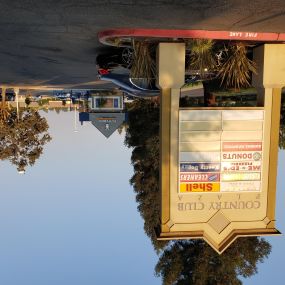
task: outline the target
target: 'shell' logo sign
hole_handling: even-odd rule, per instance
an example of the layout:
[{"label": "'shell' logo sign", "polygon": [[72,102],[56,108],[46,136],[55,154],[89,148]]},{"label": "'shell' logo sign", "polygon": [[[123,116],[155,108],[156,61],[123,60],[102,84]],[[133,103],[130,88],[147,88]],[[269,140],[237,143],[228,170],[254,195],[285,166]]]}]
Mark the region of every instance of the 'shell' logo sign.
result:
[{"label": "'shell' logo sign", "polygon": [[219,192],[220,190],[220,184],[218,183],[181,183],[180,186],[180,191],[181,193],[202,192]]}]

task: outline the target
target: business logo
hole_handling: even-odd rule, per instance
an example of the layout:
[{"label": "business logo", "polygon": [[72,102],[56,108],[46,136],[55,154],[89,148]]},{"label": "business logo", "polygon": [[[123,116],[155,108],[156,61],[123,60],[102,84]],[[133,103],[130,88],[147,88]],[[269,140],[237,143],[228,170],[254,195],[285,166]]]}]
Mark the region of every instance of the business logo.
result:
[{"label": "business logo", "polygon": [[223,152],[222,157],[223,161],[239,161],[241,160],[246,161],[250,161],[252,160],[257,161],[261,160],[262,156],[262,153],[260,152],[252,152],[248,151],[244,152],[240,151],[238,152]]},{"label": "business logo", "polygon": [[220,180],[220,175],[217,173],[188,173],[182,172],[184,173],[180,173],[180,182],[216,182]]},{"label": "business logo", "polygon": [[242,162],[244,161],[241,161],[237,162],[222,162],[221,167],[221,171],[224,172],[239,172],[256,171],[261,171],[261,161],[250,161]]},{"label": "business logo", "polygon": [[256,161],[257,161],[261,160],[261,156],[262,158],[261,153],[257,152],[256,151],[253,155],[253,159]]},{"label": "business logo", "polygon": [[181,183],[180,186],[180,193],[185,193],[202,192],[219,192],[220,190],[220,184],[218,183]]},{"label": "business logo", "polygon": [[219,172],[220,170],[220,163],[180,163],[180,172]]}]

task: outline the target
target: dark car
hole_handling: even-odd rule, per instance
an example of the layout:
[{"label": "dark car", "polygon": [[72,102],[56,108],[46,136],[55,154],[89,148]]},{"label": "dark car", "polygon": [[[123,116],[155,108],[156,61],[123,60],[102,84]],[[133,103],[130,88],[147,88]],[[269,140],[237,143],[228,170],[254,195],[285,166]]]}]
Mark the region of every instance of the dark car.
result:
[{"label": "dark car", "polygon": [[160,91],[159,90],[155,85],[154,83],[149,82],[144,79],[132,78],[130,78],[129,74],[124,74],[108,73],[110,74],[101,75],[98,77],[102,80],[109,81],[113,83],[118,86],[121,90],[130,95],[136,97],[145,98],[158,96]]},{"label": "dark car", "polygon": [[[131,68],[133,62],[134,54],[133,49],[129,47],[119,47],[115,48],[109,49],[99,54],[96,58],[96,62],[98,70],[100,69],[103,70],[113,70],[113,69],[118,67]],[[102,74],[104,73],[103,71]]]},{"label": "dark car", "polygon": [[[15,96],[16,96],[14,92],[15,91],[12,91],[6,90],[5,99],[7,101],[15,101]],[[2,99],[2,91],[0,91],[0,102]]]},{"label": "dark car", "polygon": [[[99,79],[111,82],[117,86],[123,91],[128,94],[135,97],[145,98],[159,96],[160,90],[156,87],[155,83],[155,79],[150,81],[143,78],[130,78],[129,74],[125,74],[109,73],[110,74],[98,75]],[[195,84],[203,81],[200,75],[195,74],[193,75],[185,75],[185,84]]]},{"label": "dark car", "polygon": [[[99,75],[104,75],[108,74],[112,72],[118,68],[123,67],[129,69],[131,69],[135,59],[134,54],[134,49],[131,47],[113,47],[106,50],[100,52],[96,59],[97,69]],[[207,79],[215,77],[215,73],[209,72],[205,69],[201,75],[200,70],[189,69],[190,61],[190,55],[189,51],[190,50],[186,51],[185,66],[187,76],[199,75],[203,77],[203,79]],[[150,53],[151,58],[156,62],[156,45],[152,45]],[[216,54],[217,60],[222,58],[223,54],[223,51]]]}]

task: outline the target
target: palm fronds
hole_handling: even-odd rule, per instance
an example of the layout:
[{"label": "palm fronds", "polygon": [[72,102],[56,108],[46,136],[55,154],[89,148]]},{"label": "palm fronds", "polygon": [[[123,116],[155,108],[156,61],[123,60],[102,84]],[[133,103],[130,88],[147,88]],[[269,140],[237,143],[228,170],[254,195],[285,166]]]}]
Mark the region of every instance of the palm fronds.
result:
[{"label": "palm fronds", "polygon": [[0,106],[0,122],[2,122],[2,123],[7,121],[10,115],[10,109],[9,105],[5,102],[4,103],[2,102]]},{"label": "palm fronds", "polygon": [[251,60],[247,57],[247,51],[246,46],[242,43],[235,43],[237,44],[230,45],[226,51],[226,57],[219,67],[218,76],[221,80],[221,85],[223,85],[227,88],[233,88],[238,89],[248,87],[250,86],[251,73],[256,73],[256,64]]},{"label": "palm fronds", "polygon": [[133,78],[142,78],[146,79],[147,83],[149,83],[155,78],[156,72],[156,65],[155,61],[152,56],[152,47],[150,43],[145,41],[133,41],[134,57],[134,59],[133,64],[131,68],[130,75]]},{"label": "palm fronds", "polygon": [[207,71],[208,72],[214,70],[216,67],[216,61],[213,49],[215,44],[213,40],[209,39],[193,39],[186,42],[187,47],[190,51],[190,55],[188,65],[186,68],[188,70],[197,70],[200,74],[202,78],[203,78]]}]

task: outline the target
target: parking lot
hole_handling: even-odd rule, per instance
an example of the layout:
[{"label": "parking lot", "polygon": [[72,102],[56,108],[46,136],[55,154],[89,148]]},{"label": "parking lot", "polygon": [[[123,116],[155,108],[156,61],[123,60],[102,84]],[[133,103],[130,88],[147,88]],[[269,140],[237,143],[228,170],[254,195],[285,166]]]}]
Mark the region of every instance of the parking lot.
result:
[{"label": "parking lot", "polygon": [[1,34],[0,55],[0,76],[2,84],[24,86],[40,86],[76,88],[95,86],[102,83],[96,77],[95,57],[104,48],[97,40],[97,33],[105,29],[124,27],[153,28],[231,30],[269,32],[285,32],[285,11],[283,0],[273,1],[258,0],[251,3],[247,1],[217,0],[213,6],[213,1],[205,0],[186,1],[178,0],[140,1],[131,0],[109,1],[98,0],[94,1],[86,0],[63,0],[59,1],[49,0],[44,1],[20,0],[10,1],[0,0],[0,30]]}]

